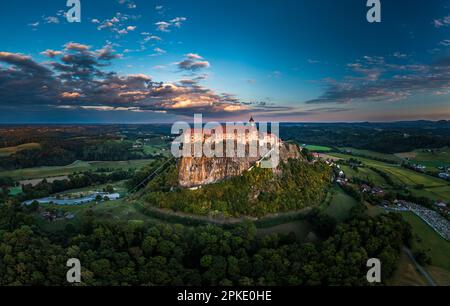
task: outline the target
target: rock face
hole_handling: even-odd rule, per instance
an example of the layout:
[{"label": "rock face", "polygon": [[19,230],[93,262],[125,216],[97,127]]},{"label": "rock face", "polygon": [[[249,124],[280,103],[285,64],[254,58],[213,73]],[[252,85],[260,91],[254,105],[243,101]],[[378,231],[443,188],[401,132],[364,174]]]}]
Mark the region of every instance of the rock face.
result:
[{"label": "rock face", "polygon": [[[214,183],[224,179],[239,175],[254,166],[259,159],[254,157],[252,158],[248,157],[240,158],[236,157],[232,158],[226,157],[218,158],[196,157],[184,157],[180,159],[178,168],[179,172],[179,186],[187,188]],[[283,144],[280,148],[280,160],[284,162],[291,158],[293,159],[297,159],[301,158],[300,148],[294,144]],[[278,172],[275,168],[274,172]]]}]

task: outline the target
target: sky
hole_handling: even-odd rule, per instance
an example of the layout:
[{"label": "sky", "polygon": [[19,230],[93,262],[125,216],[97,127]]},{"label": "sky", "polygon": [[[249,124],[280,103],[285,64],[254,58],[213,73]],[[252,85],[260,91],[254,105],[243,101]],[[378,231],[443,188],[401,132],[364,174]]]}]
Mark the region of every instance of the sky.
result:
[{"label": "sky", "polygon": [[334,122],[389,121],[427,119],[431,120],[450,119],[450,0],[381,0],[381,23],[369,23],[366,18],[367,11],[366,0],[186,0],[168,1],[138,0],[81,0],[81,22],[68,23],[66,0],[14,1],[0,1],[0,123],[156,123],[193,120],[194,114],[202,114],[206,120],[227,121],[246,121],[252,116],[258,121],[295,122]]}]

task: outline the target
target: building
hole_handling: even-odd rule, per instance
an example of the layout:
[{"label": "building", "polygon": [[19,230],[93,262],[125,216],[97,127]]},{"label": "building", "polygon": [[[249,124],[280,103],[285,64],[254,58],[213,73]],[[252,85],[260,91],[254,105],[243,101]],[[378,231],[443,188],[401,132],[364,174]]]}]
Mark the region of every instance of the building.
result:
[{"label": "building", "polygon": [[242,144],[248,144],[253,143],[265,145],[266,144],[270,147],[277,145],[281,145],[281,139],[271,133],[264,133],[259,131],[252,116],[247,125],[235,125],[231,126],[221,125],[220,127],[210,129],[206,128],[199,128],[201,129],[194,128],[185,131],[182,137],[183,144],[198,143],[198,142],[203,143],[207,142],[216,143],[230,141]]},{"label": "building", "polygon": [[450,175],[448,173],[442,172],[444,173],[439,173],[438,176],[443,179],[449,179],[450,177]]}]

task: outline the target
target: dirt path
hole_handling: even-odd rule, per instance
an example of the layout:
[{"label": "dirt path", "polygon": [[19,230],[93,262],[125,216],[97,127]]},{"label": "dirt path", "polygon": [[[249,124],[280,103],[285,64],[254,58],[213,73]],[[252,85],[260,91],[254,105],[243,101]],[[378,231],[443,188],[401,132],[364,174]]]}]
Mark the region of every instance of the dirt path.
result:
[{"label": "dirt path", "polygon": [[437,286],[437,285],[432,278],[428,272],[421,266],[418,263],[415,259],[411,251],[411,250],[406,247],[403,247],[403,251],[408,255],[414,264],[416,268],[419,272],[427,281],[429,285],[433,286]]}]

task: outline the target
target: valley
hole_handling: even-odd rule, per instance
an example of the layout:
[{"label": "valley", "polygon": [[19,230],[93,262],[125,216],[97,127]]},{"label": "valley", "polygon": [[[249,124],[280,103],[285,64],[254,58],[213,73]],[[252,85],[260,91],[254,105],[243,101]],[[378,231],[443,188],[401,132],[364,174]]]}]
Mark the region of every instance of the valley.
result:
[{"label": "valley", "polygon": [[[437,202],[450,203],[450,182],[427,173],[413,170],[404,166],[406,158],[429,165],[441,166],[449,162],[444,157],[446,148],[432,154],[404,153],[382,153],[370,150],[345,147],[324,146],[320,144],[308,145],[298,161],[285,159],[281,176],[282,184],[278,184],[274,172],[256,168],[229,179],[216,181],[196,189],[178,188],[178,169],[174,160],[154,175],[148,176],[171,159],[167,156],[170,137],[158,128],[159,136],[141,134],[134,129],[124,139],[121,131],[122,142],[132,143],[145,142],[143,146],[137,145],[128,149],[135,154],[142,152],[141,159],[106,161],[76,161],[67,165],[50,165],[19,169],[5,169],[0,172],[0,179],[4,187],[9,185],[10,196],[27,202],[35,223],[48,235],[55,236],[81,231],[89,224],[114,224],[135,228],[144,228],[181,226],[189,231],[211,226],[233,231],[248,223],[254,226],[256,240],[270,241],[276,237],[302,245],[306,243],[322,244],[333,231],[317,224],[328,224],[331,228],[348,226],[355,217],[381,218],[388,214],[387,203],[394,206],[393,199],[400,197],[413,201],[417,200],[431,208]],[[409,212],[396,213],[411,226],[411,249],[414,254],[424,254],[430,261],[424,267],[437,284],[449,284],[450,268],[447,263],[450,243],[441,237],[417,216]],[[413,284],[422,285],[427,283],[415,269],[408,256],[400,254],[398,258],[398,268],[393,268],[392,277],[386,282],[391,285]],[[91,201],[74,205],[58,205],[59,198],[63,202],[98,194],[109,194],[120,194],[120,199],[94,196]],[[384,194],[381,198],[367,195],[358,187],[364,184],[382,189]],[[10,158],[27,150],[27,146],[18,150],[6,149],[9,153],[3,158]],[[55,203],[30,203],[46,196],[53,197]],[[343,171],[347,184],[339,183],[339,171]],[[138,189],[134,188],[145,179],[145,184]],[[37,150],[35,145],[28,150]],[[421,148],[413,152],[423,152]],[[51,191],[62,189],[55,193]]]}]

